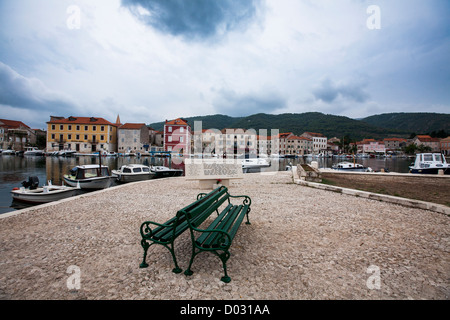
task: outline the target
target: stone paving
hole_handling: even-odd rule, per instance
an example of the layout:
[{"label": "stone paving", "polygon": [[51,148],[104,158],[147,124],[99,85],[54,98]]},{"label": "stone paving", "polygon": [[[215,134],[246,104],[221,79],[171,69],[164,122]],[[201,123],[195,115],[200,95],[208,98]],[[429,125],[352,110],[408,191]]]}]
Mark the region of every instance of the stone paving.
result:
[{"label": "stone paving", "polygon": [[[232,280],[228,285],[220,281],[223,271],[219,259],[212,254],[202,253],[193,265],[194,275],[172,274],[173,263],[169,251],[161,246],[152,246],[149,251],[148,268],[139,269],[143,251],[140,245],[139,227],[144,220],[164,222],[196,197],[197,193],[201,192],[196,181],[187,181],[182,177],[147,181],[124,185],[85,195],[61,202],[16,212],[21,214],[0,216],[0,299],[59,299],[63,300],[84,299],[154,299],[158,300],[223,299],[289,300],[298,299],[449,299],[450,295],[450,217],[440,213],[342,194],[295,184],[290,172],[281,172],[274,175],[248,174],[241,180],[234,181],[230,187],[230,194],[246,194],[252,198],[250,217],[251,225],[242,224],[230,250],[231,257],[228,263],[228,272]],[[191,248],[189,235],[185,234],[176,240],[176,250],[180,266],[186,269],[190,256]]]}]

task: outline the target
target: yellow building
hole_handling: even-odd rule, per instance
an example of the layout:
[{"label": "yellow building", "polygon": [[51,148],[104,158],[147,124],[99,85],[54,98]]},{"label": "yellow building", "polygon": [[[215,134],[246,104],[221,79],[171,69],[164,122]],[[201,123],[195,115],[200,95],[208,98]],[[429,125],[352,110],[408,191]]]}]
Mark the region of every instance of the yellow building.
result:
[{"label": "yellow building", "polygon": [[47,124],[47,152],[66,150],[73,150],[80,153],[89,153],[98,151],[117,152],[117,128],[119,123],[114,124],[102,118],[90,117],[75,117],[71,116],[67,118],[51,116],[50,120]]}]

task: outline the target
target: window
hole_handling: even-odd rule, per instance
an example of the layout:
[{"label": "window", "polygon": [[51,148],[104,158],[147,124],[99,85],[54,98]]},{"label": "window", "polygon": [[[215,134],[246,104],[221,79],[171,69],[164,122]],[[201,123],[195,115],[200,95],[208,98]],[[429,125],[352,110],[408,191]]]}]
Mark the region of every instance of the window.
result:
[{"label": "window", "polygon": [[100,140],[104,140],[104,135],[101,135],[100,138]]},{"label": "window", "polygon": [[172,126],[168,127],[168,132],[172,132],[172,127],[170,127]]},{"label": "window", "polygon": [[78,133],[76,136],[76,140],[80,140],[80,135]]},{"label": "window", "polygon": [[103,131],[105,131],[105,127],[103,126],[101,126],[100,130]]},{"label": "window", "polygon": [[63,130],[64,129],[64,125],[60,125],[60,130]]},{"label": "window", "polygon": [[87,131],[88,131],[88,126],[86,126],[88,125],[84,126],[84,130]]},{"label": "window", "polygon": [[55,130],[55,125],[53,125],[55,124],[51,125],[51,129],[54,130]]},{"label": "window", "polygon": [[68,125],[68,130],[71,131],[72,129],[72,125]]},{"label": "window", "polygon": [[77,132],[78,131],[80,131],[80,126],[78,124],[76,127]]},{"label": "window", "polygon": [[54,140],[55,138],[55,134],[51,134],[51,139]]},{"label": "window", "polygon": [[179,139],[180,142],[184,142],[184,137],[180,137],[180,141]]},{"label": "window", "polygon": [[92,131],[96,131],[96,126],[94,125],[92,129],[94,130]]},{"label": "window", "polygon": [[168,138],[168,142],[172,142],[172,136],[169,136]]},{"label": "window", "polygon": [[68,140],[71,140],[72,139],[72,135],[70,134],[68,134]]},{"label": "window", "polygon": [[184,131],[184,127],[180,127],[180,133],[183,133]]},{"label": "window", "polygon": [[84,140],[88,140],[88,135],[84,135]]}]

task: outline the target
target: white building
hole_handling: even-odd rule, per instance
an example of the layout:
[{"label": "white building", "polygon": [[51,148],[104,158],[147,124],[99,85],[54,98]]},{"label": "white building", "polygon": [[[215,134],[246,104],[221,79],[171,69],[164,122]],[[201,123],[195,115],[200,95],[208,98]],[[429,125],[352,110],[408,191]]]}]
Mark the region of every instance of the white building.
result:
[{"label": "white building", "polygon": [[322,152],[326,152],[328,147],[327,142],[327,138],[323,134],[311,132],[304,132],[301,136],[301,137],[305,137],[311,139],[312,141],[312,148],[311,152],[315,154],[318,154]]},{"label": "white building", "polygon": [[147,126],[143,123],[126,123],[118,128],[118,153],[134,153],[147,151],[149,147],[149,130]]}]

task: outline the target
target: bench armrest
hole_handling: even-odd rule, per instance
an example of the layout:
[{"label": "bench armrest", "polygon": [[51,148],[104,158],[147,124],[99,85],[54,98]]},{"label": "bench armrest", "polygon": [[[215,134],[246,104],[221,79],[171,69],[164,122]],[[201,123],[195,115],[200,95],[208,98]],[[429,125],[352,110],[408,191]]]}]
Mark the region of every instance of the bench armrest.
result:
[{"label": "bench armrest", "polygon": [[229,195],[231,199],[232,198],[244,198],[243,203],[243,205],[248,205],[250,208],[251,204],[251,198],[245,195],[241,195],[235,196]]},{"label": "bench armrest", "polygon": [[206,193],[199,193],[197,196],[197,200],[198,200],[202,198],[208,194]]},{"label": "bench armrest", "polygon": [[[202,233],[220,233],[221,235],[220,239],[219,237],[219,242],[224,246],[220,249],[224,249],[226,250],[231,246],[232,240],[230,235],[225,231],[217,229],[212,229],[208,230],[196,228],[192,226],[191,225],[191,230],[196,231]],[[195,239],[193,238],[194,243],[196,243]],[[202,248],[203,250],[205,249],[203,248]],[[226,245],[224,244],[227,243]]]},{"label": "bench armrest", "polygon": [[151,221],[146,221],[141,224],[140,231],[142,238],[147,238],[152,237],[153,233],[152,229],[149,225],[153,225],[157,227],[172,227],[173,223],[165,224],[158,223]]}]

